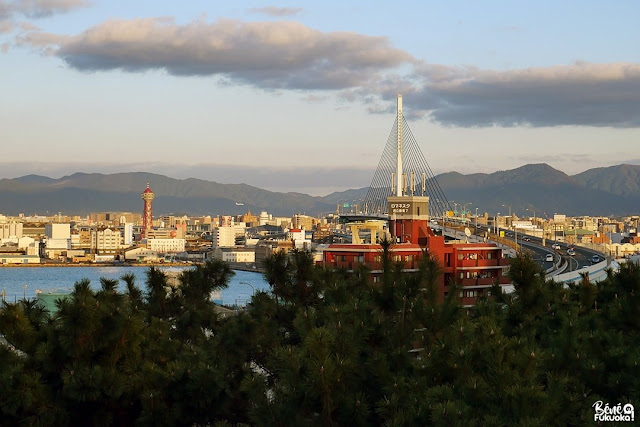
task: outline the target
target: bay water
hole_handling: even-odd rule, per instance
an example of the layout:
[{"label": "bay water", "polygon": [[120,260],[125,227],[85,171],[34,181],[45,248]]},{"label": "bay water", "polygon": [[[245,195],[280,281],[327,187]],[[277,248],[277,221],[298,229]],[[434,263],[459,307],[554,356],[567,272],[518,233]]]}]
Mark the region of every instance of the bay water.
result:
[{"label": "bay water", "polygon": [[[119,291],[126,291],[126,285],[120,278],[126,274],[134,274],[136,284],[144,293],[146,289],[146,274],[149,267],[96,266],[86,267],[11,267],[0,267],[0,295],[4,295],[6,302],[14,302],[24,297],[31,299],[36,296],[36,289],[44,292],[57,291],[71,291],[75,283],[83,279],[89,279],[91,287],[97,290],[101,288],[100,278],[115,279],[119,281]],[[260,273],[234,270],[235,275],[230,279],[227,289],[222,290],[222,304],[230,306],[243,306],[250,301],[252,294],[259,291],[269,291],[269,286]],[[161,270],[168,272],[179,272],[184,269],[193,267],[160,267]]]}]

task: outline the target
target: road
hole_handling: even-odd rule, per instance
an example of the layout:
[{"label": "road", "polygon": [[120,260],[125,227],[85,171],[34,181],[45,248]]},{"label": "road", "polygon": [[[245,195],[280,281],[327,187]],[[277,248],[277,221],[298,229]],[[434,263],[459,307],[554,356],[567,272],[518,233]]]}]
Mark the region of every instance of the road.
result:
[{"label": "road", "polygon": [[[534,254],[533,258],[546,270],[552,267],[553,262],[546,262],[546,255],[550,253],[554,255],[554,262],[558,262],[558,257],[562,257],[568,263],[567,272],[577,270],[592,265],[592,257],[597,254],[600,261],[604,259],[604,255],[599,252],[579,246],[574,246],[559,242],[546,239],[544,247],[542,244],[542,239],[533,236],[523,235],[519,233],[517,237],[517,244],[531,250]],[[505,238],[515,242],[516,237],[513,231],[509,230],[505,230]],[[476,234],[483,235],[488,227],[479,225]],[[574,247],[575,255],[571,256],[566,253],[570,247]],[[554,250],[551,246],[557,242],[561,249]]]}]

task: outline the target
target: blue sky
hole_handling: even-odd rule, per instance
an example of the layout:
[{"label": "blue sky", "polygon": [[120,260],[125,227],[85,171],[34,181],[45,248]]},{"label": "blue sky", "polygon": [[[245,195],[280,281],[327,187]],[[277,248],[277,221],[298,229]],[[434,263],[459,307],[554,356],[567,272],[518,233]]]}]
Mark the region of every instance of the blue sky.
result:
[{"label": "blue sky", "polygon": [[0,0],[0,77],[3,101],[0,105],[0,138],[3,148],[0,178],[36,173],[56,177],[77,171],[94,172],[152,171],[178,178],[194,177],[230,183],[242,182],[278,191],[301,191],[319,195],[335,190],[368,186],[394,121],[395,93],[403,93],[405,116],[433,171],[488,172],[544,162],[571,175],[590,168],[625,163],[640,164],[637,146],[640,135],[640,70],[637,19],[640,3],[633,1],[514,2],[510,1],[316,2],[105,1],[77,0]]}]

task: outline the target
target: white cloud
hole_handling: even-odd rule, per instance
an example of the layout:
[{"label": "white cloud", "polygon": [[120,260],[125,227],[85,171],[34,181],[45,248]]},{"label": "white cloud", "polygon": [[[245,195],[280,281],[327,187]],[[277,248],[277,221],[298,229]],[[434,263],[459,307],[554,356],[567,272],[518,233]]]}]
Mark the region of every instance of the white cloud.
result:
[{"label": "white cloud", "polygon": [[211,23],[196,21],[186,25],[177,25],[170,19],[110,20],[71,38],[61,45],[57,54],[75,69],[90,71],[118,69],[131,72],[162,69],[174,75],[215,75],[239,84],[247,84],[266,89],[342,89],[379,81],[387,70],[416,61],[404,51],[391,47],[386,38],[342,32],[323,33],[295,22],[255,22],[247,23],[229,20],[221,20]]},{"label": "white cloud", "polygon": [[276,17],[288,16],[292,16],[297,15],[303,12],[302,8],[277,7],[277,6],[268,6],[264,7],[256,7],[249,10],[253,13],[263,14]]},{"label": "white cloud", "polygon": [[574,64],[501,71],[480,69],[470,66],[455,67],[425,63],[392,46],[387,38],[347,32],[322,32],[295,22],[244,22],[233,20],[219,20],[211,23],[203,19],[179,26],[171,17],[127,20],[109,20],[74,36],[65,37],[39,32],[29,32],[17,37],[17,44],[34,46],[46,53],[54,53],[73,68],[82,71],[122,70],[128,72],[163,70],[174,76],[212,76],[228,85],[247,85],[267,90],[314,91],[332,91],[346,101],[363,103],[369,112],[375,113],[392,111],[396,94],[401,92],[406,100],[405,115],[411,118],[428,116],[431,120],[448,126],[469,127],[502,126],[527,126],[540,127],[569,125],[603,127],[640,128],[640,63],[597,64],[578,62]]},{"label": "white cloud", "polygon": [[65,13],[76,9],[85,7],[89,5],[89,1],[85,0],[12,0],[6,1],[0,0],[0,18],[4,17],[6,18],[18,15],[23,15],[32,18],[39,18],[49,16],[58,13]]}]

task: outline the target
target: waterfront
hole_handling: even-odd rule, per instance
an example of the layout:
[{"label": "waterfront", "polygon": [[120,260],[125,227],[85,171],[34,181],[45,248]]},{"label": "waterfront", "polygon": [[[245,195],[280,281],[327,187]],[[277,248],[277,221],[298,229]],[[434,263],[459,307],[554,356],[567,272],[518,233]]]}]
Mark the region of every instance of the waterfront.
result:
[{"label": "waterfront", "polygon": [[[125,287],[124,283],[120,278],[126,274],[133,274],[136,279],[136,283],[142,290],[146,290],[146,273],[149,267],[110,267],[45,267],[41,268],[25,267],[0,268],[0,292],[4,291],[6,294],[5,301],[12,302],[24,297],[35,298],[36,290],[47,291],[57,290],[68,291],[72,290],[74,283],[85,278],[90,280],[91,288],[100,289],[100,278],[119,279],[119,290],[123,291]],[[270,290],[261,273],[234,270],[235,274],[229,281],[229,288],[222,290],[222,302],[226,305],[245,305],[250,299],[253,291]],[[178,272],[188,267],[160,267],[166,272]]]}]

